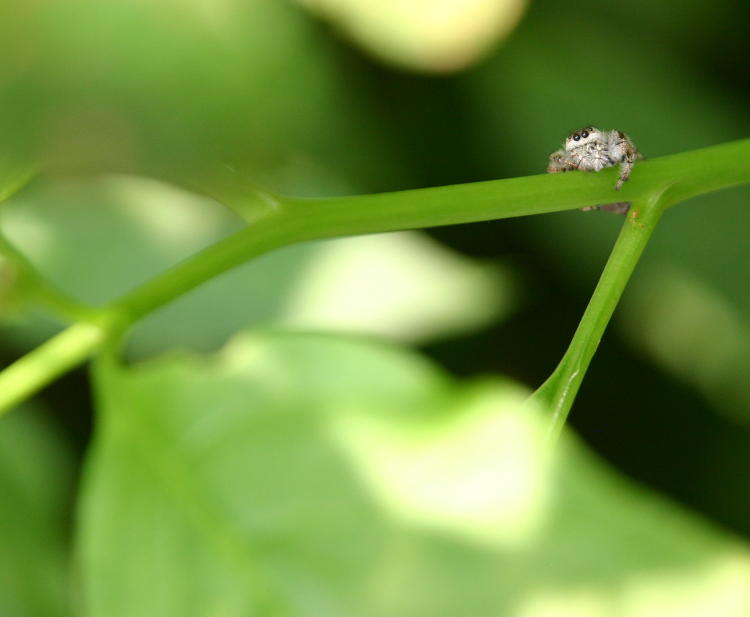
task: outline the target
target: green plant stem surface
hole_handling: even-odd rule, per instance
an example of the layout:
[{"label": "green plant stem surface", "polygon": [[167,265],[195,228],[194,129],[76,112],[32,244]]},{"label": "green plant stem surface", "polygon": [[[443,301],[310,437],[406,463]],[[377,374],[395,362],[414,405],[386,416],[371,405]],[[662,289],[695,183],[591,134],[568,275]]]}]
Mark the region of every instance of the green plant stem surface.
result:
[{"label": "green plant stem surface", "polygon": [[[554,374],[541,390],[555,411],[556,422],[565,415],[618,298],[662,210],[690,197],[750,181],[750,139],[748,139],[638,163],[630,181],[619,194],[612,190],[619,170],[610,168],[597,174],[575,173],[533,176],[379,194],[319,199],[296,199],[273,195],[235,182],[231,187],[209,183],[197,189],[218,199],[248,220],[248,227],[200,252],[114,302],[93,311],[92,316],[81,320],[0,372],[0,413],[5,412],[68,370],[81,363],[140,318],[225,271],[256,256],[282,246],[315,239],[437,226],[546,213],[617,201],[632,201],[640,217],[634,221],[629,217],[584,319],[563,362],[556,372],[560,381],[568,377],[568,390],[547,385],[556,381]],[[578,373],[572,378],[568,372],[577,365]],[[37,276],[36,284],[43,285],[45,280]]]},{"label": "green plant stem surface", "polygon": [[633,203],[598,283],[570,344],[562,359],[552,374],[530,398],[530,403],[550,411],[551,417],[548,429],[548,442],[554,443],[562,429],[584,376],[628,281],[664,210],[660,195],[648,201]]}]

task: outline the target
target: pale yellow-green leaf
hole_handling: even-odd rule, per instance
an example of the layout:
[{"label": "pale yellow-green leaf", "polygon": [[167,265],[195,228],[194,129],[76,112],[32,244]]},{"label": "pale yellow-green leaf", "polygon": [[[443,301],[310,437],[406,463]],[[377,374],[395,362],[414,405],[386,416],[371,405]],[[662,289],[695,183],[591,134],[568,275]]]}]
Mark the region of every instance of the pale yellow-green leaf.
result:
[{"label": "pale yellow-green leaf", "polygon": [[455,71],[464,68],[477,60],[515,27],[525,8],[526,0],[413,0],[405,2],[398,0],[298,0],[301,4],[331,20],[349,35],[360,45],[374,55],[396,64],[419,70],[439,72]]}]

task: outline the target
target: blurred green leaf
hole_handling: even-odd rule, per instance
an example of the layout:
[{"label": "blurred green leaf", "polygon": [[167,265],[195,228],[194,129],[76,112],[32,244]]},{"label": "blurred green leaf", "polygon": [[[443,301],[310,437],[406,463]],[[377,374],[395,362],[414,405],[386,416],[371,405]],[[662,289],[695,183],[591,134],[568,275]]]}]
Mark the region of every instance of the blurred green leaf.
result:
[{"label": "blurred green leaf", "polygon": [[0,154],[0,203],[12,196],[31,181],[36,172],[34,165],[30,163],[6,154]]},{"label": "blurred green leaf", "polygon": [[94,180],[41,183],[6,205],[0,221],[5,236],[51,281],[79,300],[91,304],[106,303],[186,257],[238,229],[241,225],[238,219],[216,203],[153,180],[123,176],[103,176]]},{"label": "blurred green leaf", "polygon": [[135,327],[131,349],[137,356],[178,345],[213,350],[237,330],[248,325],[277,325],[292,329],[373,334],[404,342],[424,342],[471,330],[508,315],[517,305],[517,290],[513,274],[497,265],[471,260],[451,252],[418,233],[396,233],[309,243],[287,247],[262,256],[210,282],[146,318]]},{"label": "blurred green leaf", "polygon": [[0,5],[0,54],[4,59],[0,89],[0,131],[9,150],[26,154],[50,167],[75,173],[97,171],[134,171],[165,177],[192,178],[229,161],[238,164],[262,185],[284,186],[284,171],[301,163],[309,168],[332,169],[355,184],[399,174],[398,151],[389,145],[367,104],[337,67],[333,51],[323,32],[300,10],[283,2],[218,0],[214,1],[101,3],[96,0],[42,1],[33,6],[14,3]]},{"label": "blurred green leaf", "polygon": [[655,263],[630,292],[622,314],[621,324],[625,333],[638,349],[644,352],[665,369],[699,390],[712,403],[712,407],[741,422],[748,423],[750,419],[750,322],[736,308],[736,303],[725,297],[712,285],[684,268]]},{"label": "blurred green leaf", "polygon": [[85,606],[91,617],[223,615],[400,616],[508,615],[521,617],[578,616],[745,616],[750,609],[750,556],[744,546],[682,513],[679,509],[625,483],[572,439],[547,465],[532,418],[517,411],[526,391],[510,382],[495,380],[469,386],[458,384],[419,357],[391,347],[324,336],[277,334],[241,335],[215,357],[172,356],[129,368],[103,357],[96,368],[100,419],[82,496],[79,535]]},{"label": "blurred green leaf", "polygon": [[66,506],[69,498],[68,491],[71,485],[71,459],[59,436],[34,409],[27,407],[0,419],[0,547],[0,614],[16,617],[61,617],[69,614],[68,606],[70,595],[67,560]]},{"label": "blurred green leaf", "polygon": [[382,0],[376,3],[364,0],[297,0],[303,5],[331,20],[363,47],[374,55],[396,64],[418,70],[440,72],[455,71],[466,67],[483,55],[491,45],[508,34],[516,25],[525,9],[525,0],[414,0],[406,3],[395,0]]},{"label": "blurred green leaf", "polygon": [[507,316],[518,304],[517,287],[512,273],[496,264],[469,259],[451,251],[418,232],[402,232],[341,239],[317,244],[315,254],[305,263],[303,275],[289,290],[289,296],[277,321],[286,327],[306,330],[345,331],[378,335],[402,342],[421,343],[475,329]]}]

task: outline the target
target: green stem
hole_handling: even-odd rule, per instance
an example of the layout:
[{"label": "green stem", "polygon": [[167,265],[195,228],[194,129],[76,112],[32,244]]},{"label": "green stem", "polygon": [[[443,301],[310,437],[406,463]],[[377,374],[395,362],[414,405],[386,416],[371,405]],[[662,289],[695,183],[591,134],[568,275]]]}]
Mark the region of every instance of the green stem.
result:
[{"label": "green stem", "polygon": [[597,349],[604,332],[641,255],[666,206],[659,195],[647,201],[633,203],[585,312],[562,359],[552,374],[530,398],[530,404],[550,410],[551,415],[547,438],[552,444],[556,441],[563,427],[587,369]]},{"label": "green stem", "polygon": [[259,255],[294,242],[299,234],[295,232],[293,219],[278,212],[268,214],[251,225],[207,248],[141,286],[105,307],[105,311],[114,315],[123,327],[127,327],[145,315],[222,273]]},{"label": "green stem", "polygon": [[253,256],[273,249],[289,240],[290,234],[284,231],[283,221],[271,216],[213,245],[105,307],[88,319],[74,324],[0,372],[0,416],[56,378],[83,362],[114,336],[134,323],[143,316],[237,264],[242,263]]},{"label": "green stem", "polygon": [[[630,181],[617,193],[612,190],[620,170],[613,167],[596,174],[582,173],[548,174],[376,194],[316,199],[289,199],[266,195],[266,200],[276,201],[287,215],[296,219],[299,240],[440,226],[555,212],[616,201],[642,201],[660,194],[666,207],[696,196],[750,181],[750,138],[716,146],[639,162]],[[204,192],[247,217],[251,223],[257,219],[258,191],[218,191],[212,184]]]},{"label": "green stem", "polygon": [[[320,199],[289,199],[271,195],[242,182],[234,171],[227,180],[207,182],[202,191],[225,203],[248,220],[250,226],[189,258],[128,294],[66,330],[0,373],[0,414],[93,354],[100,346],[145,315],[225,271],[263,253],[285,245],[315,239],[453,224],[559,211],[615,201],[633,201],[638,219],[628,218],[615,250],[566,357],[536,398],[554,391],[562,398],[559,405],[555,403],[555,427],[559,430],[609,317],[661,211],[680,200],[750,181],[750,139],[643,162],[636,167],[631,181],[618,194],[612,191],[618,170],[609,169],[597,174],[573,173],[535,176],[379,194]],[[562,388],[552,388],[561,379]]]},{"label": "green stem", "polygon": [[80,322],[73,325],[44,343],[3,370],[0,374],[0,414],[9,410],[36,392],[43,386],[85,361],[107,338],[110,330],[102,323]]}]

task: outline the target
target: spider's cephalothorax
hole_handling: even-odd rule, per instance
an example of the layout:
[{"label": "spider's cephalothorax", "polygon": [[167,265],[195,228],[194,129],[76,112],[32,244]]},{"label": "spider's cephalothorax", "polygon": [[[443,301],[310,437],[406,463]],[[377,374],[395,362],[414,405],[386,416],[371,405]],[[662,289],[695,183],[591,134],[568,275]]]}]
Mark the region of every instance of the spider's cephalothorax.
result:
[{"label": "spider's cephalothorax", "polygon": [[[547,170],[550,174],[573,170],[596,171],[619,164],[621,168],[620,175],[614,189],[619,190],[624,182],[628,180],[635,161],[642,157],[629,137],[619,130],[604,131],[590,126],[575,131],[568,136],[562,149],[552,153],[549,158]],[[629,205],[625,202],[603,206],[606,209],[618,212],[626,212]],[[598,209],[599,205],[583,209]]]}]

